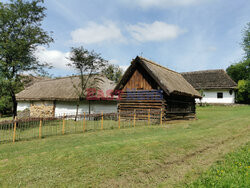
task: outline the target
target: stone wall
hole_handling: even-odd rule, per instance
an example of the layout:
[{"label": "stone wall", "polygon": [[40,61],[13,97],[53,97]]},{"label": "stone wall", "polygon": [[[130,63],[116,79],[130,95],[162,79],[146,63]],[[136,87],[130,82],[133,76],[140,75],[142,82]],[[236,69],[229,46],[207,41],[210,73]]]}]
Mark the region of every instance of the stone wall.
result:
[{"label": "stone wall", "polygon": [[31,106],[30,107],[30,116],[33,117],[54,117],[54,106],[47,106],[43,105],[39,106],[33,105]]},{"label": "stone wall", "polygon": [[24,109],[26,110],[21,111],[17,111],[17,117],[20,119],[25,118],[29,118],[30,116],[30,109],[28,108]]}]

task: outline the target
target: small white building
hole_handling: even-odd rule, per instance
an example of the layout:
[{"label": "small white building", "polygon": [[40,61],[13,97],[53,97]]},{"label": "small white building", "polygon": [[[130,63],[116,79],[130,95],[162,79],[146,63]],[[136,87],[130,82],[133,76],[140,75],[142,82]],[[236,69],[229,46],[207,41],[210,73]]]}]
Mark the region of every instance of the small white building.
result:
[{"label": "small white building", "polygon": [[80,84],[81,84],[80,77],[78,76],[65,77],[54,79],[36,82],[32,85],[19,93],[16,96],[18,103],[17,107],[17,111],[24,111],[25,109],[29,109],[29,117],[53,117],[65,114],[71,114],[69,115],[88,113],[88,114],[99,113],[112,113],[117,112],[117,103],[111,95],[111,93],[116,85],[104,76],[97,75],[93,75],[89,80],[86,88],[85,95],[86,96],[83,100],[79,100],[80,93],[81,89]]},{"label": "small white building", "polygon": [[188,72],[182,73],[182,75],[194,88],[200,92],[203,97],[200,101],[200,99],[196,99],[197,104],[198,103],[203,102],[201,103],[218,104],[230,104],[235,103],[237,85],[229,76],[224,70],[220,69],[218,70],[208,70],[200,71]]}]

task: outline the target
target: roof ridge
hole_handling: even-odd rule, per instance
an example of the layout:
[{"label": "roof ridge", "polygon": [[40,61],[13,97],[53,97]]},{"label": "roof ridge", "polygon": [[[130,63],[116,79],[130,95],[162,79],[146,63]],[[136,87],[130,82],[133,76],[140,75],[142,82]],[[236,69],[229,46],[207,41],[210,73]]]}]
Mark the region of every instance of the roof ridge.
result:
[{"label": "roof ridge", "polygon": [[216,72],[221,71],[225,72],[225,70],[223,69],[209,69],[207,70],[200,70],[196,71],[184,72],[179,73],[182,74],[188,74],[195,73],[208,72],[214,72],[218,71]]},{"label": "roof ridge", "polygon": [[[72,76],[59,77],[46,80],[37,81],[36,83],[45,82],[53,81],[63,79],[72,78],[76,77],[80,77],[82,75],[70,75]],[[94,76],[105,77],[103,75],[97,74],[91,74]]]},{"label": "roof ridge", "polygon": [[42,80],[35,83],[45,82],[58,80],[63,79],[75,77],[78,77],[80,75],[73,75],[71,76],[59,77],[50,79],[48,80]]},{"label": "roof ridge", "polygon": [[144,60],[159,67],[163,68],[171,72],[172,72],[176,73],[181,74],[177,72],[170,69],[159,64],[147,59],[143,57],[139,56],[139,58]]}]

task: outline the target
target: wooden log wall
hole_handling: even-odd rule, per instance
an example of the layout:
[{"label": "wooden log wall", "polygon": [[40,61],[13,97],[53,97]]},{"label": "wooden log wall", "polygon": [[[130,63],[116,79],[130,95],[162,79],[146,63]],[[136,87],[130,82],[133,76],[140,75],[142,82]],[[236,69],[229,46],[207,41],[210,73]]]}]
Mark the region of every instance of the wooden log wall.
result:
[{"label": "wooden log wall", "polygon": [[134,116],[134,112],[136,115],[136,119],[139,120],[146,120],[148,119],[148,115],[150,112],[150,116],[152,120],[159,120],[161,113],[164,118],[165,108],[165,101],[162,96],[162,91],[154,90],[135,90],[127,91],[129,90],[126,91],[121,93],[120,98],[120,100],[118,104],[118,109],[122,119],[132,119]]},{"label": "wooden log wall", "polygon": [[196,117],[195,114],[195,102],[194,98],[181,96],[169,96],[167,99],[167,107],[166,105],[167,116],[166,118],[171,120],[176,119],[192,119]]}]

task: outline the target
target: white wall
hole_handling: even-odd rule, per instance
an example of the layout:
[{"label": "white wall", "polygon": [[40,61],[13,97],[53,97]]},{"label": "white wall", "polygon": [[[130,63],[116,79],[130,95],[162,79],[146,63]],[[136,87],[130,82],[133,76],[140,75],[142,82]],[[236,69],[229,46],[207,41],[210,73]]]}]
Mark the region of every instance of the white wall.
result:
[{"label": "white wall", "polygon": [[24,101],[19,101],[17,105],[17,111],[22,111],[30,107],[30,102]]},{"label": "white wall", "polygon": [[[90,109],[91,113],[102,113],[100,112],[106,113],[117,112],[117,103],[113,101],[90,101]],[[56,103],[55,112],[55,116],[57,116],[65,114],[76,114],[77,106],[77,102],[67,102],[57,101]],[[83,114],[84,112],[89,113],[89,102],[87,101],[85,102],[81,102],[79,106],[78,112],[79,114]]]},{"label": "white wall", "polygon": [[108,113],[117,112],[117,102],[111,101],[92,101],[90,104],[91,107],[94,113],[99,113],[103,112],[104,113]]},{"label": "white wall", "polygon": [[[231,103],[235,103],[235,92],[233,91],[231,96],[229,92],[230,91],[229,88],[228,90],[204,90],[203,93],[205,95],[202,99],[202,103],[225,103],[229,104]],[[217,93],[219,92],[223,93],[223,98],[217,98]],[[198,99],[196,99],[196,102],[198,103],[201,101]]]},{"label": "white wall", "polygon": [[[117,102],[113,101],[90,101],[90,109],[91,113],[99,113],[103,112],[104,113],[108,113],[117,112]],[[71,102],[56,101],[55,106],[55,116],[63,115],[64,114],[76,114],[77,104],[78,103],[73,101]],[[89,102],[87,101],[85,101],[80,103],[78,111],[79,114],[83,114],[84,112],[89,113]],[[20,111],[22,111],[30,107],[30,102],[27,102],[19,101],[17,106],[17,110]],[[41,105],[43,103],[39,102],[33,102],[33,104],[37,105]],[[46,102],[47,105],[53,105],[53,102],[48,102],[50,101]],[[45,103],[44,101],[43,104]]]}]

